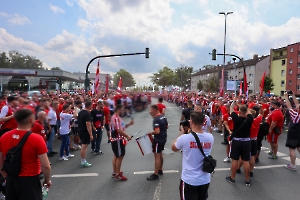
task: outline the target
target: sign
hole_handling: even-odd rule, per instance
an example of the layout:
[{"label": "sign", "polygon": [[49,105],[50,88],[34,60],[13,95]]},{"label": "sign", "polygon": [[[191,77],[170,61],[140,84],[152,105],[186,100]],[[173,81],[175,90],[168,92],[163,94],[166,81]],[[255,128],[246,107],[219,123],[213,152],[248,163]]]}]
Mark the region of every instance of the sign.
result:
[{"label": "sign", "polygon": [[35,75],[36,73],[36,71],[34,70],[28,70],[12,69],[0,69],[0,73],[1,75],[10,74],[25,75]]},{"label": "sign", "polygon": [[234,91],[236,91],[236,81],[227,81],[227,85],[225,86],[227,86],[227,90]]}]

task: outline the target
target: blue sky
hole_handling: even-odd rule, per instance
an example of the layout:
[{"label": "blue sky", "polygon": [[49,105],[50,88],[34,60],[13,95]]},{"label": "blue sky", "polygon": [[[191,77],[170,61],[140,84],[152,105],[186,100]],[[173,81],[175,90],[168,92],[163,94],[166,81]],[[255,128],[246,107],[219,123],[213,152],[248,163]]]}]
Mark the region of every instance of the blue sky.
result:
[{"label": "blue sky", "polygon": [[[222,57],[213,62],[209,53],[215,47],[219,53],[223,52],[224,16],[217,14],[221,11],[234,11],[227,19],[227,53],[235,54],[246,59],[252,58],[253,54],[264,55],[269,54],[271,48],[277,48],[291,43],[300,42],[299,26],[300,22],[300,0],[290,0],[286,2],[278,0],[130,0],[27,0],[8,1],[1,0],[0,15],[0,52],[12,50],[16,50],[24,54],[32,55],[42,60],[44,68],[58,67],[71,72],[85,71],[86,66],[90,59],[97,55],[142,52],[149,46],[151,52],[150,59],[146,59],[142,56],[133,56],[105,59],[101,59],[101,72],[113,74],[122,67],[133,74],[138,84],[149,84],[148,76],[164,66],[174,69],[183,64],[198,69],[207,64],[222,64]],[[94,72],[98,62],[93,62],[90,70]]]}]

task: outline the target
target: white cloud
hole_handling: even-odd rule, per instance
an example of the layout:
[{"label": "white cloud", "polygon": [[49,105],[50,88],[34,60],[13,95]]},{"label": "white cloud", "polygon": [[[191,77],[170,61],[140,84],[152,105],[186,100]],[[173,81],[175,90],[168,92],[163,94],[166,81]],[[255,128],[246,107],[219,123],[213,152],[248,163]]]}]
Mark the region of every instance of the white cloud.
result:
[{"label": "white cloud", "polygon": [[50,4],[49,5],[50,10],[56,14],[60,14],[60,13],[64,14],[65,12],[63,9],[57,6],[54,6]]},{"label": "white cloud", "polygon": [[20,16],[19,14],[15,14],[11,17],[10,18],[9,20],[8,18],[8,22],[11,24],[17,25],[32,24],[30,20],[26,17],[24,16]]},{"label": "white cloud", "polygon": [[208,4],[208,0],[199,0],[200,5],[203,5],[201,6],[206,5]]},{"label": "white cloud", "polygon": [[0,12],[0,16],[3,17],[8,17],[8,14],[3,12]]},{"label": "white cloud", "polygon": [[66,0],[66,4],[71,7],[74,5],[74,1],[76,0]]}]

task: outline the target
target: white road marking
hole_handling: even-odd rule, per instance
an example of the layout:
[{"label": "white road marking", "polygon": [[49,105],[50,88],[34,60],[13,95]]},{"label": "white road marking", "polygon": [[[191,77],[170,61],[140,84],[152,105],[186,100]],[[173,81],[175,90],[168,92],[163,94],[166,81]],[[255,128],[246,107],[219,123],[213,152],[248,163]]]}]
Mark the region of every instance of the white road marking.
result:
[{"label": "white road marking", "polygon": [[73,177],[89,177],[98,176],[98,173],[83,173],[79,174],[64,174],[56,175],[52,175],[52,178],[58,178]]},{"label": "white road marking", "polygon": [[159,200],[160,199],[161,187],[161,182],[160,180],[157,186],[156,186],[153,198],[153,200]]},{"label": "white road marking", "polygon": [[167,124],[170,125],[176,125],[174,124]]},{"label": "white road marking", "polygon": [[230,170],[230,168],[215,168],[215,171],[225,171]]},{"label": "white road marking", "polygon": [[281,157],[286,156],[288,156],[286,154],[279,152],[277,152],[277,156]]},{"label": "white road marking", "polygon": [[[146,174],[151,174],[155,172],[153,171],[137,171],[139,172],[135,172],[133,173],[137,175]],[[179,171],[177,170],[163,170],[164,175],[166,173],[179,173]]]},{"label": "white road marking", "polygon": [[268,150],[270,148],[265,147],[261,147],[261,150]]}]

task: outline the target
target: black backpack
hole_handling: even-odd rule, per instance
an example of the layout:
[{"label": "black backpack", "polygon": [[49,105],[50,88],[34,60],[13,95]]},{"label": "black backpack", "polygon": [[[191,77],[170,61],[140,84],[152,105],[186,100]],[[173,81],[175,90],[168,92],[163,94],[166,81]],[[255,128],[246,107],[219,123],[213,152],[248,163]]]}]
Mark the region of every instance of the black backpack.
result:
[{"label": "black backpack", "polygon": [[267,136],[269,132],[269,128],[270,126],[266,121],[262,121],[260,124],[258,135],[259,137],[263,137]]},{"label": "black backpack", "polygon": [[21,165],[22,149],[27,139],[31,133],[31,131],[28,131],[22,138],[18,144],[14,147],[13,147],[8,151],[4,160],[3,166],[2,169],[3,170],[7,173],[7,175],[14,177],[18,177],[20,172]]}]

